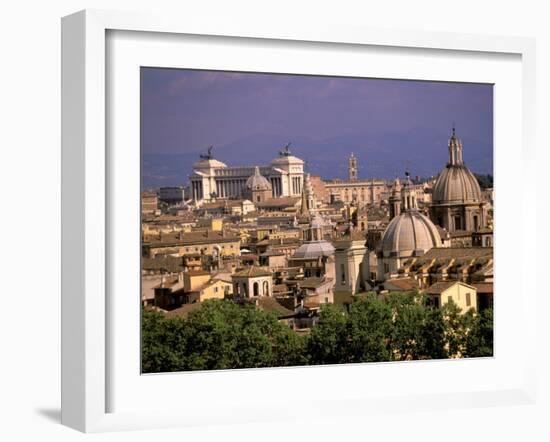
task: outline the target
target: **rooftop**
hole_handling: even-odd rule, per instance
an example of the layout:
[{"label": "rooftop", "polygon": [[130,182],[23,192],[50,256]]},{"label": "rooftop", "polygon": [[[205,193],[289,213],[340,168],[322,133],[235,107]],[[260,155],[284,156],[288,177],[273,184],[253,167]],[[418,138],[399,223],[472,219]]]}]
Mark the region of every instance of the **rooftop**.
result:
[{"label": "rooftop", "polygon": [[258,301],[257,308],[263,311],[270,312],[276,314],[278,318],[289,317],[294,316],[294,311],[288,309],[282,305],[274,298],[265,296],[266,297],[260,297],[255,299]]},{"label": "rooftop", "polygon": [[231,242],[240,241],[239,237],[221,232],[209,230],[204,231],[196,231],[181,233],[173,233],[163,234],[160,239],[157,237],[149,239],[147,238],[143,241],[143,245],[147,245],[152,247],[159,246],[204,244],[209,243]]},{"label": "rooftop", "polygon": [[188,315],[192,312],[198,310],[202,307],[202,303],[193,303],[191,304],[184,304],[183,306],[168,312],[165,315],[166,318],[171,319],[176,318],[180,318],[187,319]]},{"label": "rooftop", "polygon": [[443,282],[437,282],[431,285],[426,291],[427,294],[440,294],[456,284],[458,284],[473,288],[474,289],[476,288],[469,285],[459,281],[445,281]]},{"label": "rooftop", "polygon": [[234,273],[232,276],[235,277],[258,277],[271,276],[272,274],[269,270],[262,268],[254,266],[250,266]]},{"label": "rooftop", "polygon": [[455,258],[459,259],[466,258],[475,259],[484,258],[488,258],[492,259],[493,255],[493,247],[439,247],[437,248],[432,248],[422,256],[421,260],[442,259],[448,259]]}]

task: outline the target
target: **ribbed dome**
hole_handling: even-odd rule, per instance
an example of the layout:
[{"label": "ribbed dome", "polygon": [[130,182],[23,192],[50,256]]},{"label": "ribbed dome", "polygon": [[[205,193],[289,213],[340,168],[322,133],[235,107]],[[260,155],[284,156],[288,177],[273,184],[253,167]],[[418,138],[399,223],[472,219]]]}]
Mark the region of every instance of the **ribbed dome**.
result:
[{"label": "ribbed dome", "polygon": [[411,256],[416,252],[422,254],[434,247],[442,247],[440,235],[435,225],[425,216],[417,210],[408,210],[393,219],[387,227],[382,238],[382,252],[384,257],[395,256]]},{"label": "ribbed dome", "polygon": [[481,202],[481,194],[480,187],[475,177],[465,165],[449,165],[440,173],[433,189],[432,202],[435,204],[470,203],[477,203]]},{"label": "ribbed dome", "polygon": [[251,176],[247,179],[246,184],[247,189],[256,191],[271,190],[272,188],[271,184],[265,177],[260,174],[259,167],[256,166],[254,175]]},{"label": "ribbed dome", "polygon": [[308,259],[317,258],[323,256],[330,256],[334,254],[335,250],[333,246],[330,242],[326,241],[317,241],[311,242],[304,243],[297,249],[292,257],[298,259],[303,258]]}]

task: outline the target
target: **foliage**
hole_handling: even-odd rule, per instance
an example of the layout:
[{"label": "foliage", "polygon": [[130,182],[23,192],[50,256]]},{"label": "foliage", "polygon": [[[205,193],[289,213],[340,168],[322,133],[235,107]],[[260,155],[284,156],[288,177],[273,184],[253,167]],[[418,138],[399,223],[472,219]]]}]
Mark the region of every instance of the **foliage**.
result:
[{"label": "foliage", "polygon": [[474,314],[473,312],[469,312],[465,318],[468,322],[469,332],[466,337],[465,341],[464,356],[467,357],[488,357],[493,356],[493,309],[487,309],[478,314]]},{"label": "foliage", "polygon": [[357,299],[346,308],[328,304],[322,306],[318,324],[312,328],[309,336],[301,336],[281,322],[272,314],[257,310],[251,305],[239,305],[227,300],[210,300],[203,303],[201,308],[190,313],[188,319],[167,319],[160,313],[143,311],[142,328],[142,368],[144,372],[155,372],[241,368],[348,363],[491,356],[493,352],[493,312],[489,309],[477,314],[473,309],[464,313],[452,302],[438,308],[427,306],[423,297],[417,293],[391,294],[383,297],[370,293]]},{"label": "foliage", "polygon": [[216,300],[204,301],[201,309],[190,313],[188,319],[164,319],[160,314],[143,311],[142,338],[143,372],[152,372],[263,367],[297,365],[305,363],[303,338],[294,333],[289,327],[279,323],[274,315],[255,310],[253,306],[240,306],[230,301]]}]

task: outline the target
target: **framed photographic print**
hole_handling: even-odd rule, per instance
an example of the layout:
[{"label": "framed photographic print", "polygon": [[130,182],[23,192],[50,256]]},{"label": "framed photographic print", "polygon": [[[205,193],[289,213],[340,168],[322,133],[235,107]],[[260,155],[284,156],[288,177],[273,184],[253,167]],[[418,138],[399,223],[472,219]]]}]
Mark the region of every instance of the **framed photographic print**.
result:
[{"label": "framed photographic print", "polygon": [[[523,221],[534,217],[534,194],[510,177],[533,166],[534,44],[530,39],[339,28],[256,28],[253,24],[215,25],[205,22],[101,11],[85,11],[63,18],[63,328],[62,422],[85,432],[342,415],[364,415],[374,411],[446,408],[532,402],[534,391],[534,325],[527,312],[534,292],[526,263],[534,248],[514,215],[519,200]],[[299,397],[301,407],[288,406]]]}]

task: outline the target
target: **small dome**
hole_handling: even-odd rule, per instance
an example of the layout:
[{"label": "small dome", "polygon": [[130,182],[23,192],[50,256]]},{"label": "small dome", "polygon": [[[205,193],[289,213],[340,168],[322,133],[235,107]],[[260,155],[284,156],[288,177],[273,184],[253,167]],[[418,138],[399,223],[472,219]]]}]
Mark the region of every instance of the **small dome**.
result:
[{"label": "small dome", "polygon": [[476,179],[469,169],[464,164],[460,165],[448,165],[440,174],[434,186],[432,196],[432,203],[437,204],[468,203],[481,203],[481,192],[480,187]]},{"label": "small dome", "polygon": [[381,243],[383,257],[396,256],[410,256],[422,254],[434,247],[442,247],[440,235],[435,225],[424,215],[417,210],[406,210],[390,222],[383,235]]},{"label": "small dome", "polygon": [[330,256],[334,254],[335,250],[334,246],[329,242],[325,240],[317,241],[307,242],[303,243],[295,252],[292,258],[303,259],[310,259],[317,258],[323,256]]},{"label": "small dome", "polygon": [[256,166],[254,175],[251,176],[247,179],[246,184],[247,189],[253,191],[271,191],[272,187],[269,181],[265,177],[260,174],[259,168],[260,167]]}]

